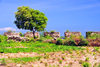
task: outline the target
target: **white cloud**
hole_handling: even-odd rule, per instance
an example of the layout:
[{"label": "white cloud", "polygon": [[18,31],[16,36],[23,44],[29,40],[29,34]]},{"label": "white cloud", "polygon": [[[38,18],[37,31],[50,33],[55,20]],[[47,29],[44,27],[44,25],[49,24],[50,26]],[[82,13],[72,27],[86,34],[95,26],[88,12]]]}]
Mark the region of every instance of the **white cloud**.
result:
[{"label": "white cloud", "polygon": [[0,28],[0,31],[7,31],[10,30],[15,31],[17,30],[11,27],[6,27],[4,28]]}]

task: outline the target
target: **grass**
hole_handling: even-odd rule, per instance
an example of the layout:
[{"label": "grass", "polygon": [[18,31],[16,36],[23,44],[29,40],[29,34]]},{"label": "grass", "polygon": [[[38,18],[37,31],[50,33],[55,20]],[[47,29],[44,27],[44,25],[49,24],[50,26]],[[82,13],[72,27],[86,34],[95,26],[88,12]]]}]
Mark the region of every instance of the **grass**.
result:
[{"label": "grass", "polygon": [[[13,63],[20,63],[24,64],[22,63],[32,62],[36,61],[42,58],[43,57],[40,56],[36,57],[27,57],[17,58],[13,58],[3,59],[5,58],[1,59],[0,59],[2,63],[2,64],[6,63],[10,63],[7,61],[9,61]],[[5,61],[4,62],[4,60],[5,60]]]},{"label": "grass", "polygon": [[[25,42],[26,43],[22,42],[6,43],[0,43],[0,48],[1,46],[0,51],[2,53],[12,53],[25,52],[35,52],[40,53],[51,52],[64,51],[78,50],[83,50],[85,49],[80,47],[74,46],[69,46],[61,45],[57,45],[49,43],[45,43],[37,41],[38,42],[33,42],[27,43]],[[20,48],[18,48],[19,46]],[[21,46],[22,47],[20,47],[20,46]],[[8,48],[9,47],[11,48]],[[25,47],[25,48],[24,49],[24,47]]]}]

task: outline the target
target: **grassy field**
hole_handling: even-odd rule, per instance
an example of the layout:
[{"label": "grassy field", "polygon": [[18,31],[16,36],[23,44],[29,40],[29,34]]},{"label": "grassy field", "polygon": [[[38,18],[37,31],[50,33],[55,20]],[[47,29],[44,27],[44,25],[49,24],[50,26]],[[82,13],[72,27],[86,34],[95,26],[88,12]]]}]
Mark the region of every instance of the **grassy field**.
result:
[{"label": "grassy field", "polygon": [[84,48],[73,46],[69,46],[59,45],[59,46],[54,44],[48,43],[43,43],[38,41],[36,42],[25,43],[21,42],[9,43],[0,43],[0,48],[1,46],[0,51],[0,52],[5,53],[12,53],[25,52],[34,52],[41,53],[50,52],[63,51],[77,50],[83,50]]},{"label": "grassy field", "polygon": [[0,43],[0,66],[4,66],[4,67],[8,66],[13,67],[13,66],[20,67],[18,66],[25,67],[100,67],[100,47],[94,47],[78,46],[74,46],[58,45],[49,43],[45,43],[37,41],[35,42],[6,42]]}]

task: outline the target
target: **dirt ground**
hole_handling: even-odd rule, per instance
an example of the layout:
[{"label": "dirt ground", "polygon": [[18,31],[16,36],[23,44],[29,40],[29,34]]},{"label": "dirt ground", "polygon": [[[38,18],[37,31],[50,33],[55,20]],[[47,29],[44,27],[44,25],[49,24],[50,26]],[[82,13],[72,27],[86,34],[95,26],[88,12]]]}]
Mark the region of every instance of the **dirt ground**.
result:
[{"label": "dirt ground", "polygon": [[30,53],[7,53],[3,54],[5,53],[0,53],[0,59],[4,58],[8,59],[6,58],[14,58],[27,57],[31,57],[42,56],[42,58],[34,62],[28,62],[23,64],[21,63],[8,63],[5,65],[0,64],[0,67],[83,67],[83,62],[88,62],[90,65],[90,67],[95,67],[100,64],[100,51],[97,51],[93,49],[95,48],[91,47],[86,48],[85,46],[86,50],[76,51],[67,51],[53,52],[39,54],[34,52]]}]

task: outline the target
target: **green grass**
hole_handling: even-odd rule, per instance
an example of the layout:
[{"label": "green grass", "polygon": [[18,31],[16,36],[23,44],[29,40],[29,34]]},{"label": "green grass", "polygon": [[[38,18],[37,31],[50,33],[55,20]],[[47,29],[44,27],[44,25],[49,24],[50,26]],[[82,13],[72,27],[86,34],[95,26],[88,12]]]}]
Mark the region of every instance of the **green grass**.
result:
[{"label": "green grass", "polygon": [[[83,50],[84,48],[79,47],[75,46],[71,46],[59,45],[52,44],[48,43],[44,43],[37,41],[38,42],[34,42],[26,43],[28,42],[23,43],[25,42],[21,42],[7,43],[0,43],[0,48],[1,46],[0,51],[0,52],[5,53],[12,53],[25,52],[34,52],[41,53],[50,52],[63,51],[77,50]],[[24,48],[18,48],[16,47],[21,46],[26,47]],[[10,48],[7,47],[12,47]]]},{"label": "green grass", "polygon": [[[1,59],[0,58],[1,63],[2,61],[4,65],[4,62],[7,63],[9,63],[9,60],[11,64],[11,62],[14,63],[22,63],[33,62],[41,59],[43,57],[39,56],[37,57],[27,57],[17,58],[13,58],[3,59],[5,58]],[[4,61],[4,60],[5,60],[6,61]]]}]

